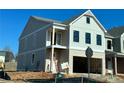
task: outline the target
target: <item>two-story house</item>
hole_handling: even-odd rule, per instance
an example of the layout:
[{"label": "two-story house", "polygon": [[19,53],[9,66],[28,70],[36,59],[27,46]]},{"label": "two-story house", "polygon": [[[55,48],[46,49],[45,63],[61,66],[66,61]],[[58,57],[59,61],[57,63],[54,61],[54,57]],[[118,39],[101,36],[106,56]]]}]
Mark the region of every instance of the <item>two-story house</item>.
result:
[{"label": "two-story house", "polygon": [[44,18],[33,16],[30,17],[28,22],[23,31],[19,39],[19,49],[18,62],[17,69],[23,71],[21,70],[28,71],[44,71],[48,72],[57,73],[58,71],[63,72],[67,72],[71,74],[74,73],[87,73],[88,71],[88,66],[87,59],[85,54],[85,50],[89,47],[93,50],[93,55],[91,60],[90,71],[92,73],[98,73],[104,75],[106,74],[106,70],[107,66],[111,70],[109,62],[107,65],[106,59],[109,60],[108,56],[111,52],[113,53],[112,41],[113,37],[113,36],[109,35],[106,30],[91,11],[89,10],[85,12],[84,13],[74,17],[64,22],[61,22],[54,20]]}]

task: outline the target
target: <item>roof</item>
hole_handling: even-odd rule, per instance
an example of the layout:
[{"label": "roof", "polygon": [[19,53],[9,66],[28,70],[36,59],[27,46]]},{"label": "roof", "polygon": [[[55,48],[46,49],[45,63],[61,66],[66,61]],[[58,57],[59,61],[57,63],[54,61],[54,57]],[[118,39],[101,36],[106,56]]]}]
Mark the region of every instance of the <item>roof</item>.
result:
[{"label": "roof", "polygon": [[0,56],[5,56],[5,53],[7,52],[3,51],[0,51]]},{"label": "roof", "polygon": [[76,19],[77,21],[79,17],[80,18],[82,16],[89,16],[93,18],[99,26],[104,32],[107,32],[105,28],[103,26],[95,16],[91,11],[92,10],[87,10],[87,11],[83,13],[76,16],[74,16],[68,20],[62,23],[69,24],[73,23]]},{"label": "roof", "polygon": [[77,18],[82,15],[82,13],[78,15],[76,15],[72,17],[67,20],[66,19],[63,23],[67,25],[68,24],[70,23]]},{"label": "roof", "polygon": [[5,56],[7,52],[8,53],[13,53],[9,51],[2,50],[1,52],[0,50],[0,56]]},{"label": "roof", "polygon": [[105,32],[105,37],[111,38],[115,38],[107,32]]},{"label": "roof", "polygon": [[124,26],[119,26],[121,27],[115,27],[109,30],[108,31],[109,34],[115,37],[120,37],[124,32]]},{"label": "roof", "polygon": [[59,24],[63,25],[62,22],[59,21],[46,18],[35,16],[30,16],[29,20],[28,21],[21,34],[19,39],[29,34],[30,33],[31,33],[39,29],[48,25],[50,26],[50,25],[55,23],[61,25]]},{"label": "roof", "polygon": [[40,21],[52,22],[55,23],[63,23],[61,21],[50,19],[41,17],[35,16],[30,16],[33,18]]}]

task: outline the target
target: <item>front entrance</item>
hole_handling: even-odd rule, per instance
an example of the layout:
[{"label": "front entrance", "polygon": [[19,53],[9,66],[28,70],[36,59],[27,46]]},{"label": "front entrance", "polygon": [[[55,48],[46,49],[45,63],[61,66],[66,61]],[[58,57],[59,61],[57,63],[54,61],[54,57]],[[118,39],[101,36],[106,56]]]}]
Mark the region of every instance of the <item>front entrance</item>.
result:
[{"label": "front entrance", "polygon": [[114,62],[112,60],[112,56],[111,58],[107,58],[106,60],[106,64],[107,74],[113,74],[113,64]]},{"label": "front entrance", "polygon": [[[88,67],[87,58],[85,57],[75,57],[74,55],[73,60],[73,72],[76,73],[88,73]],[[92,73],[101,74],[102,68],[102,59],[94,58],[91,59],[90,68],[90,73]]]}]

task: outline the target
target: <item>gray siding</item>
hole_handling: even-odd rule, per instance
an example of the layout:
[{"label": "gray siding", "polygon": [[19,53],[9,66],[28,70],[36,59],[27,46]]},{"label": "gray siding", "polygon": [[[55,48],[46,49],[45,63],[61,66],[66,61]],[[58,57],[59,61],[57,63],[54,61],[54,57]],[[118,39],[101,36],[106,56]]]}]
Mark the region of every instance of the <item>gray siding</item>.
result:
[{"label": "gray siding", "polygon": [[20,37],[21,38],[35,31],[36,30],[45,26],[50,23],[44,21],[38,20],[35,18],[31,16],[28,21]]},{"label": "gray siding", "polygon": [[[26,27],[23,32],[20,39],[19,40],[19,52],[18,61],[17,68],[20,72],[20,70],[23,71],[21,70],[26,70],[30,71],[29,70],[33,71],[37,70],[36,71],[42,70],[43,72],[45,65],[44,67],[45,63],[45,59],[46,43],[46,31],[48,28],[47,29],[43,29],[39,31],[34,33],[34,32],[33,31],[37,30],[36,29],[36,28],[43,27],[47,24],[49,23],[45,23],[43,20],[43,22],[35,21],[34,19],[30,19],[27,26]],[[34,61],[32,64],[32,56],[34,53]],[[33,34],[31,34],[32,32],[33,32]],[[36,26],[39,25],[38,27]]]},{"label": "gray siding", "polygon": [[113,41],[113,51],[118,52],[122,51],[120,50],[121,48],[120,44],[121,46],[120,42],[120,38],[115,38],[111,41]]},{"label": "gray siding", "polygon": [[[44,69],[45,65],[45,49],[42,50],[38,51],[37,51],[30,53],[24,54],[19,56],[19,61],[17,67],[18,71],[44,71],[45,67]],[[32,54],[34,54],[34,62],[32,62]]]}]

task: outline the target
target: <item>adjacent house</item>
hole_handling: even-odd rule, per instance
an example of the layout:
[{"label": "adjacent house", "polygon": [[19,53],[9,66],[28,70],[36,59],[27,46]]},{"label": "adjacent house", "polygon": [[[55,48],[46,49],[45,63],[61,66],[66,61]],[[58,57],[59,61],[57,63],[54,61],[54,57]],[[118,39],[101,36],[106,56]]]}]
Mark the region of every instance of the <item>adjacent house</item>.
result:
[{"label": "adjacent house", "polygon": [[[33,16],[30,17],[27,24],[24,29],[19,39],[19,48],[18,63],[17,67],[18,71],[42,71],[55,73],[60,72],[73,74],[74,73],[86,73],[88,72],[88,68],[87,59],[85,53],[85,52],[88,46],[89,47],[93,50],[93,55],[91,61],[90,72],[92,73],[96,73],[104,75],[107,73],[113,73],[117,74],[117,66],[118,62],[117,57],[118,56],[120,57],[122,54],[122,58],[124,58],[124,52],[117,52],[121,55],[117,55],[117,54],[113,45],[115,37],[109,33],[107,31],[98,20],[93,13],[89,10],[64,22],[61,22],[54,20],[44,18]],[[114,63],[114,67],[112,63],[112,61]]]},{"label": "adjacent house", "polygon": [[8,62],[12,62],[10,61],[14,60],[14,56],[12,52],[8,51],[0,51],[0,62],[4,62],[2,63]]},{"label": "adjacent house", "polygon": [[8,51],[0,51],[0,69],[5,69],[5,66],[7,68],[6,64],[11,64],[14,60],[14,56],[12,52]]},{"label": "adjacent house", "polygon": [[[124,75],[124,26],[120,26],[122,27],[117,27],[113,28],[108,31],[109,34],[115,38],[110,39],[112,40],[110,46],[111,44],[111,47],[112,51],[107,53],[110,54],[108,56],[110,57],[106,57],[109,59],[107,59],[108,63],[106,64],[110,65],[107,67],[112,69],[114,74],[122,74],[123,73]],[[110,43],[110,41],[107,41],[107,43]]]}]

